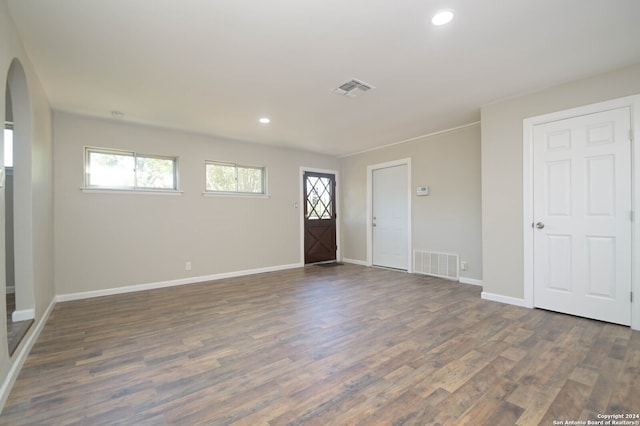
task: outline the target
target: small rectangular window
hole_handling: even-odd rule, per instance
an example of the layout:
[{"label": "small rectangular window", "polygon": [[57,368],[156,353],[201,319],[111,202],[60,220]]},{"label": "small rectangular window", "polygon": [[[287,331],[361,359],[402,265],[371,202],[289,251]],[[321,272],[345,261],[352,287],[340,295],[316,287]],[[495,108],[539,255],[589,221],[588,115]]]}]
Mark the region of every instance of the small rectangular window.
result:
[{"label": "small rectangular window", "polygon": [[4,167],[10,168],[13,167],[13,123],[9,122],[5,122],[4,133],[3,132],[4,144]]},{"label": "small rectangular window", "polygon": [[156,156],[138,156],[136,158],[136,185],[138,188],[153,189],[177,189],[177,181],[175,171],[175,167],[176,159]]},{"label": "small rectangular window", "polygon": [[227,163],[207,161],[205,164],[206,172],[206,183],[205,192],[209,192],[249,194],[266,194],[265,175],[265,167],[242,166],[232,163]]},{"label": "small rectangular window", "polygon": [[177,190],[177,158],[152,155],[138,154],[134,152],[94,148],[85,148],[85,187],[90,188],[123,189],[134,190]]}]

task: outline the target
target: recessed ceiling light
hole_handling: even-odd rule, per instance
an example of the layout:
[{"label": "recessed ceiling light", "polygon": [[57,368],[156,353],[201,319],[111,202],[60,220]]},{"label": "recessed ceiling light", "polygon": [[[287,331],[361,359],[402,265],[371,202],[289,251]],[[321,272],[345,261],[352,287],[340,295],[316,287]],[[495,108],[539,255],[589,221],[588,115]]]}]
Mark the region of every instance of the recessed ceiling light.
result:
[{"label": "recessed ceiling light", "polygon": [[433,25],[439,26],[444,25],[448,23],[453,19],[454,15],[453,11],[451,10],[442,10],[438,12],[433,16],[431,21]]},{"label": "recessed ceiling light", "polygon": [[270,123],[270,119],[266,117],[263,117],[259,119],[259,122],[263,124],[267,124]]}]

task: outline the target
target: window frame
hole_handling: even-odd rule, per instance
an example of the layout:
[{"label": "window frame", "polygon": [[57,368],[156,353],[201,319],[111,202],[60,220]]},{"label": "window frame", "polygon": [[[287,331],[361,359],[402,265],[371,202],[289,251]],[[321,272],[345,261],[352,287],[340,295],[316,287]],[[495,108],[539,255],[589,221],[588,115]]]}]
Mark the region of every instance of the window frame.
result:
[{"label": "window frame", "polygon": [[[244,197],[265,198],[269,198],[268,189],[267,168],[266,166],[246,165],[230,162],[210,160],[205,160],[205,187],[203,195],[208,196],[221,196]],[[209,189],[207,187],[207,168],[209,165],[213,165],[233,167],[234,169],[235,191],[225,191]],[[261,170],[262,189],[261,192],[249,192],[239,191],[238,186],[238,169],[246,169]]]},{"label": "window frame", "polygon": [[[155,154],[140,153],[135,151],[91,146],[84,146],[84,186],[81,188],[86,191],[117,191],[141,193],[158,193],[162,194],[181,193],[179,175],[179,157]],[[134,162],[134,186],[95,185],[90,183],[90,158],[92,153],[120,156],[125,156],[132,157]],[[152,187],[138,186],[138,177],[137,164],[138,158],[143,158],[169,160],[173,162],[173,187],[169,188],[156,188]]]},{"label": "window frame", "polygon": [[11,150],[12,154],[11,161],[11,165],[6,164],[7,159],[5,154],[7,150],[7,139],[3,137],[3,150],[4,148],[3,157],[3,167],[6,169],[13,169],[15,156],[14,151],[15,143],[14,139],[15,133],[14,126],[14,122],[10,121],[5,121],[4,124],[3,133],[6,129],[11,131]]}]

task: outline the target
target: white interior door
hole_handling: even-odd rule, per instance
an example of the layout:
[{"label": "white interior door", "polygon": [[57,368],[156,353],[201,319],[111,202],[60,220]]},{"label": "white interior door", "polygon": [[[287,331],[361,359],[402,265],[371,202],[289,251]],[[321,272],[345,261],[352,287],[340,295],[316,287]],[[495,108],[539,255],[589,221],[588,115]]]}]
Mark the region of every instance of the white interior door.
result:
[{"label": "white interior door", "polygon": [[376,169],[372,171],[372,261],[373,265],[404,270],[408,270],[408,226],[407,222],[408,214],[408,186],[407,165],[400,165],[396,166]]},{"label": "white interior door", "polygon": [[533,186],[534,306],[615,323],[631,325],[631,171],[630,108],[621,108],[537,125],[533,128]]}]

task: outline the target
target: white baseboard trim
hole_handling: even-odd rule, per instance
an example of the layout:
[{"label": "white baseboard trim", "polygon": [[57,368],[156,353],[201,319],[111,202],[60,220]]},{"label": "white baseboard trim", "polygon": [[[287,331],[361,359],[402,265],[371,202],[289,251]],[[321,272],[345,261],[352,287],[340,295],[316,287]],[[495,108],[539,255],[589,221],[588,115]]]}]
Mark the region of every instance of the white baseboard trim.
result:
[{"label": "white baseboard trim", "polygon": [[13,322],[17,322],[31,320],[35,318],[35,310],[33,309],[26,309],[22,310],[15,310],[12,314],[12,320]]},{"label": "white baseboard trim", "polygon": [[270,272],[292,269],[305,266],[301,263],[281,265],[270,267],[261,268],[239,271],[202,276],[152,283],[119,287],[92,291],[56,295],[56,302],[61,302],[84,299],[103,296],[127,293],[168,287],[199,283],[210,281],[256,274]]},{"label": "white baseboard trim", "polygon": [[26,342],[22,342],[21,344],[13,355],[14,361],[0,389],[0,411],[1,413],[14,383],[18,376],[27,357],[45,325],[51,312],[52,312],[56,302],[54,297],[40,319],[37,321],[33,330],[28,336]]},{"label": "white baseboard trim", "polygon": [[355,259],[343,258],[342,262],[347,263],[363,266],[369,266],[366,261],[357,260]]},{"label": "white baseboard trim", "polygon": [[517,298],[496,294],[485,292],[483,291],[481,294],[481,299],[488,300],[507,304],[514,305],[524,307],[528,307],[524,300],[524,299]]},{"label": "white baseboard trim", "polygon": [[459,277],[459,282],[463,284],[467,284],[479,286],[483,286],[483,281],[481,280],[464,277]]}]

